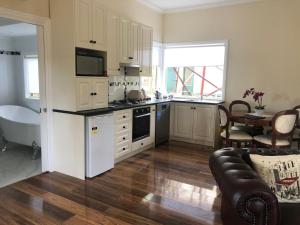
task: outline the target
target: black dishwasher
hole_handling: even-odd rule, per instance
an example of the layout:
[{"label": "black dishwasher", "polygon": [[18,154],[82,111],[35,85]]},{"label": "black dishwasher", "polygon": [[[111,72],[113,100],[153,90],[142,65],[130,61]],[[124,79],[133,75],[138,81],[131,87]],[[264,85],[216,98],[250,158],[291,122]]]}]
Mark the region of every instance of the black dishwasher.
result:
[{"label": "black dishwasher", "polygon": [[157,104],[156,113],[156,138],[155,142],[156,146],[163,143],[168,141],[169,139],[170,118],[170,103],[159,103],[161,104]]}]

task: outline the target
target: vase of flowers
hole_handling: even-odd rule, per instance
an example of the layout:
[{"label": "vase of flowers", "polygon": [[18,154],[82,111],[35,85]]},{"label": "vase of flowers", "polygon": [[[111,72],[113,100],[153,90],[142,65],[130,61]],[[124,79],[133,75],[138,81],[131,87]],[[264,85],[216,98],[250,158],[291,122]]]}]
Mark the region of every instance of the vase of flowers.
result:
[{"label": "vase of flowers", "polygon": [[260,91],[257,91],[253,88],[249,89],[247,89],[244,94],[243,97],[244,98],[249,97],[247,96],[252,96],[253,100],[258,104],[255,107],[255,114],[258,115],[263,115],[265,111],[265,105],[263,105],[263,99],[264,93]]}]

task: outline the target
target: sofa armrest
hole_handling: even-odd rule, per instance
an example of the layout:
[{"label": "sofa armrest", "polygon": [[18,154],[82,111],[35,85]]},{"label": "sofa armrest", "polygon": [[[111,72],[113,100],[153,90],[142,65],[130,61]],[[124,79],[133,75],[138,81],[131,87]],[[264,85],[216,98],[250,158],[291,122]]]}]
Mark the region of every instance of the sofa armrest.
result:
[{"label": "sofa armrest", "polygon": [[232,208],[235,209],[241,220],[250,225],[280,225],[280,212],[277,199],[270,189],[251,167],[241,158],[241,154],[239,151],[231,149],[222,149],[224,150],[219,150],[213,153],[210,159],[209,165],[212,172],[227,204],[231,204]]}]

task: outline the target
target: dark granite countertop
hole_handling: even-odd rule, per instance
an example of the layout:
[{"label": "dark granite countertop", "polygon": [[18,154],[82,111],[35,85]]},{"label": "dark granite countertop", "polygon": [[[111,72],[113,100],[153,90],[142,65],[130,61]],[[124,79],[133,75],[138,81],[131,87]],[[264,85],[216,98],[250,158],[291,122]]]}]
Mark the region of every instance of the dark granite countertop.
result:
[{"label": "dark granite countertop", "polygon": [[70,114],[84,116],[88,117],[90,116],[94,116],[106,114],[116,111],[135,108],[149,105],[154,105],[162,103],[171,102],[182,103],[197,104],[201,104],[216,105],[224,103],[224,101],[220,101],[202,100],[181,99],[179,99],[175,98],[177,99],[163,99],[157,100],[155,99],[144,102],[137,104],[123,104],[117,105],[109,104],[109,107],[90,110],[80,111],[75,112],[55,109],[52,111],[56,112]]}]

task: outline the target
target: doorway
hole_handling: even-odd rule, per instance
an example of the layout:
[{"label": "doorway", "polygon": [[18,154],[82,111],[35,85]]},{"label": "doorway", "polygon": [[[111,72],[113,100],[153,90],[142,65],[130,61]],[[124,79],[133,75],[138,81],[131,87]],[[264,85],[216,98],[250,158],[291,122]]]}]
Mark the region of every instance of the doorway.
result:
[{"label": "doorway", "polygon": [[43,146],[45,146],[45,134],[46,122],[42,112],[43,105],[46,101],[45,82],[43,75],[44,64],[43,47],[40,42],[42,33],[41,28],[35,25],[16,20],[4,18],[0,18],[0,115],[0,188],[21,180],[40,174],[45,170],[43,167]]}]

